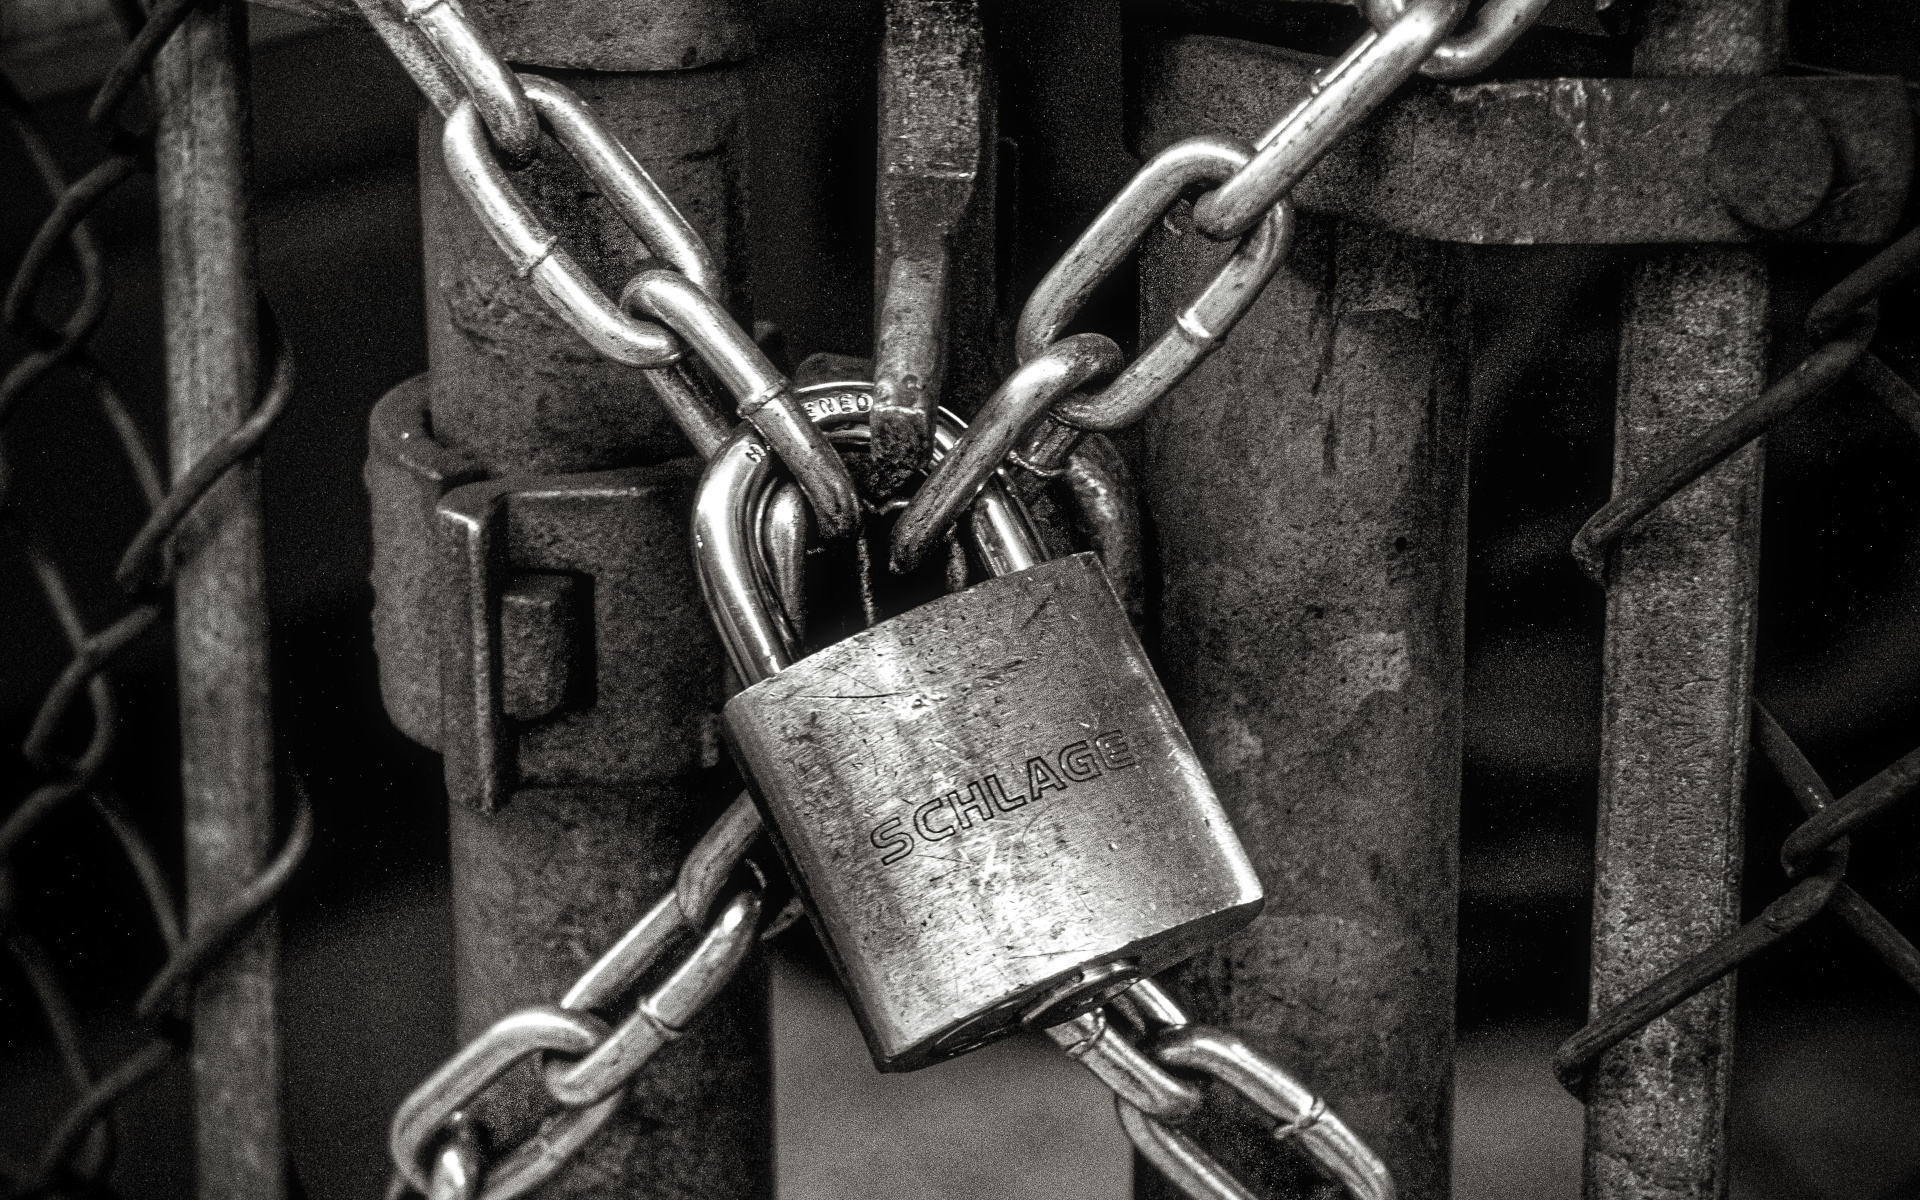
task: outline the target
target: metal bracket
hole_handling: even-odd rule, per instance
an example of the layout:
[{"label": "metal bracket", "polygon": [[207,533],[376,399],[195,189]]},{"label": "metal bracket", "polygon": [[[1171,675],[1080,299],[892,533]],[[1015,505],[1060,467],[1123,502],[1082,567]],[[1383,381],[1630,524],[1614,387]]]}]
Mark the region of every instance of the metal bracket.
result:
[{"label": "metal bracket", "polygon": [[[684,548],[688,506],[699,465],[689,458],[657,466],[575,475],[510,478],[466,485],[449,492],[438,505],[445,638],[441,650],[441,748],[450,796],[489,812],[517,786],[620,785],[682,776],[718,762],[714,720],[720,686],[704,605],[686,601],[698,588]],[[671,762],[654,756],[663,745],[675,748]],[[660,654],[658,645],[684,647],[684,652]]]},{"label": "metal bracket", "polygon": [[[1766,240],[1876,244],[1892,236],[1904,208],[1913,168],[1914,119],[1901,80],[1881,77],[1703,77],[1542,79],[1458,86],[1415,85],[1324,159],[1292,194],[1299,207],[1437,241],[1509,244],[1747,243]],[[1192,134],[1212,132],[1251,138],[1307,92],[1321,59],[1256,43],[1188,34],[1160,42],[1146,55],[1139,128],[1129,131],[1144,155]]]},{"label": "metal bracket", "polygon": [[953,392],[971,402],[991,388],[997,365],[992,359],[996,285],[994,250],[996,139],[994,82],[975,0],[887,0],[881,54],[879,96],[879,170],[876,182],[876,383],[872,438],[883,490],[924,464],[931,447],[931,413]]},{"label": "metal bracket", "polygon": [[397,726],[442,753],[449,796],[489,812],[519,787],[641,784],[679,777],[717,764],[718,658],[685,545],[688,507],[700,464],[685,458],[654,466],[582,474],[510,477],[466,483],[478,472],[469,459],[434,441],[425,427],[424,390],[417,379],[394,390],[376,408],[367,477],[375,514],[375,626],[384,695]]},{"label": "metal bracket", "polygon": [[428,428],[428,379],[423,374],[399,384],[377,402],[369,420],[369,455],[362,474],[370,498],[372,539],[373,633],[383,702],[395,725],[416,742],[436,750],[440,744],[440,639],[428,611],[439,584],[432,548],[436,505],[448,490],[484,476],[478,460],[433,438]]}]

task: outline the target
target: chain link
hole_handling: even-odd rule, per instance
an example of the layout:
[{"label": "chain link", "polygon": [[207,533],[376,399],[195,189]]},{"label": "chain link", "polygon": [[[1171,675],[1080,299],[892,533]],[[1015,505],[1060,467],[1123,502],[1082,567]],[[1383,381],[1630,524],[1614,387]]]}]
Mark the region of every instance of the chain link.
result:
[{"label": "chain link", "polygon": [[[1015,447],[1020,434],[1076,388],[1093,379],[1115,373],[1124,361],[1124,354],[1112,340],[1100,334],[1086,332],[1053,343],[1021,366],[990,396],[951,452],[938,456],[925,484],[900,516],[890,543],[892,570],[909,571],[936,549],[961,513],[974,504],[982,490]],[[942,480],[953,481],[935,491],[935,484]]]},{"label": "chain link", "polygon": [[534,160],[539,150],[540,122],[533,100],[520,77],[485,43],[457,0],[400,0],[403,18],[420,32],[483,118],[490,138],[517,166]]},{"label": "chain link", "polygon": [[[1204,1102],[1200,1087],[1172,1072],[1223,1084],[1275,1121],[1269,1133],[1277,1141],[1295,1141],[1322,1171],[1345,1186],[1355,1200],[1392,1200],[1398,1194],[1386,1165],[1322,1100],[1236,1033],[1191,1022],[1167,991],[1149,978],[1134,985],[1108,1006],[1045,1031],[1064,1051],[1084,1065],[1114,1092],[1119,1123],[1139,1152],[1191,1200],[1256,1200],[1253,1193],[1176,1125],[1192,1116]],[[1110,1021],[1109,1010],[1131,1026],[1139,1041],[1128,1040]]]},{"label": "chain link", "polygon": [[[1016,328],[1015,349],[1022,366],[986,401],[961,446],[933,471],[896,527],[891,554],[896,571],[920,562],[994,471],[1011,466],[1017,492],[1030,494],[1063,470],[1084,431],[1118,429],[1138,419],[1212,351],[1246,313],[1286,256],[1294,223],[1287,197],[1308,171],[1420,70],[1450,78],[1483,70],[1538,17],[1545,0],[1497,0],[1483,9],[1469,35],[1445,41],[1461,13],[1460,0],[1377,0],[1367,10],[1376,27],[1315,76],[1310,91],[1250,148],[1224,137],[1198,136],[1179,142],[1151,158],[1093,221],[1031,294]],[[1214,240],[1240,239],[1232,254],[1171,327],[1097,394],[1085,397],[1066,387],[1043,404],[1029,391],[1005,395],[1028,384],[1022,372],[1048,352],[1087,297],[1129,257],[1155,221],[1165,220],[1188,187],[1214,185],[1191,204],[1192,227]]]},{"label": "chain link", "polygon": [[[762,829],[749,795],[741,792],[683,861],[674,886],[578,979],[558,1004],[529,1007],[502,1018],[452,1056],[402,1101],[389,1129],[389,1149],[397,1174],[391,1193],[417,1192],[509,1200],[539,1186],[560,1170],[620,1108],[627,1086],[661,1048],[680,1037],[744,964],[756,939],[774,937],[798,915],[797,903],[790,903],[770,922],[763,922],[764,884],[735,893],[707,919],[728,880],[742,864],[759,873],[744,856]],[[470,1128],[469,1109],[494,1082],[519,1064],[545,1055],[542,1080],[559,1110],[545,1119],[534,1136],[488,1166],[464,1152],[449,1166],[446,1150]],[[611,1028],[591,1011],[612,1005],[658,964],[672,944],[698,932],[698,943],[619,1025]]]},{"label": "chain link", "polygon": [[[1490,0],[1465,20],[1471,25],[1467,32],[1447,38],[1437,46],[1420,69],[1421,74],[1433,79],[1456,80],[1479,74],[1490,68],[1544,12],[1552,0]],[[1409,0],[1361,0],[1361,7],[1376,32],[1386,33],[1409,8]]]}]

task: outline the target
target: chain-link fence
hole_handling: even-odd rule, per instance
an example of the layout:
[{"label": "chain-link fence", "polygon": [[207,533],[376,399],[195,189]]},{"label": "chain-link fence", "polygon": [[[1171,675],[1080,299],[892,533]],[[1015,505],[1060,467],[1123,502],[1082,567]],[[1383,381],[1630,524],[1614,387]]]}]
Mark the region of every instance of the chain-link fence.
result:
[{"label": "chain-link fence", "polygon": [[[5,327],[30,350],[12,363],[0,386],[0,431],[55,371],[76,374],[92,394],[118,442],[125,469],[151,511],[120,557],[114,576],[129,597],[124,613],[101,628],[89,629],[60,558],[35,527],[36,498],[15,487],[0,440],[0,517],[9,549],[24,559],[72,654],[36,709],[21,754],[38,778],[7,813],[0,835],[0,928],[58,1049],[73,1094],[46,1142],[31,1157],[5,1165],[9,1187],[18,1195],[94,1194],[103,1191],[114,1158],[114,1108],[193,1044],[185,998],[201,975],[273,905],[312,842],[312,813],[303,797],[279,857],[232,904],[186,927],[167,868],[101,774],[115,752],[119,721],[109,669],[166,615],[173,560],[169,540],[198,502],[236,464],[254,455],[294,393],[293,362],[262,301],[262,324],[272,356],[271,380],[250,417],[170,483],[110,374],[90,346],[111,305],[113,287],[88,216],[138,171],[153,169],[153,102],[145,80],[156,55],[194,7],[177,1],[146,12],[122,5],[128,44],[101,84],[87,113],[109,153],[81,178],[68,180],[29,103],[10,81],[0,80],[0,94],[25,167],[52,205],[9,281],[4,312]],[[137,881],[169,957],[139,998],[136,1015],[153,1029],[147,1044],[97,1073],[59,971],[32,929],[31,901],[11,885],[15,858],[47,818],[69,804],[89,805]],[[49,319],[46,280],[64,260],[78,276],[78,296],[63,315]]]}]

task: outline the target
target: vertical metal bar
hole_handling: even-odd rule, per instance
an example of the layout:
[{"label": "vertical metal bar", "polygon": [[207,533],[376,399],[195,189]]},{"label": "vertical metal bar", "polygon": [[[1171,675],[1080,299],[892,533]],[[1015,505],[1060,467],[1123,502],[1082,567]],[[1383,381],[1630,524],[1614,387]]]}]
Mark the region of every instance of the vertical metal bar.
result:
[{"label": "vertical metal bar", "polygon": [[[257,278],[249,195],[250,124],[244,4],[207,2],[194,10],[155,60],[153,76],[159,111],[156,149],[171,471],[176,478],[252,411],[258,376]],[[275,817],[259,467],[247,461],[233,468],[204,498],[174,540],[181,554],[174,583],[185,826],[187,921],[192,930],[226,908],[269,858]],[[276,1022],[277,922],[271,914],[202,974],[194,990],[192,1063],[198,1191],[203,1200],[273,1200],[283,1194],[285,1167],[281,1118],[281,1065]]]},{"label": "vertical metal bar", "polygon": [[[1141,477],[1164,587],[1158,661],[1168,690],[1268,888],[1268,907],[1253,929],[1184,967],[1181,979],[1202,1020],[1233,1025],[1318,1091],[1388,1163],[1405,1198],[1447,1195],[1453,1046],[1466,465],[1464,356],[1457,342],[1452,250],[1330,220],[1305,218],[1290,260],[1228,340],[1148,418]],[[1158,333],[1209,277],[1226,250],[1197,234],[1159,229],[1141,259],[1142,337]],[[1219,1147],[1260,1193],[1283,1194],[1285,1156],[1263,1137]],[[1170,1195],[1152,1171],[1135,1171],[1137,1195]]]},{"label": "vertical metal bar", "polygon": [[[1651,514],[1621,541],[1612,563],[1608,598],[1590,1010],[1600,1013],[1738,923],[1763,449],[1755,444]],[[1694,248],[1650,253],[1632,268],[1625,295],[1616,422],[1615,487],[1623,486],[1683,441],[1753,399],[1766,384],[1767,271],[1760,254],[1744,249]],[[1589,1085],[1584,1184],[1588,1198],[1721,1197],[1727,1189],[1725,1129],[1733,1047],[1734,979],[1730,976],[1606,1054]],[[1785,7],[1774,0],[1663,0],[1650,6],[1634,69],[1641,74],[1744,74],[1778,68]]]},{"label": "vertical metal bar", "polygon": [[932,410],[942,404],[966,412],[993,387],[996,281],[994,277],[995,97],[977,6],[972,0],[887,0],[880,60],[875,274],[876,320],[872,454],[897,475],[922,465],[930,448]]},{"label": "vertical metal bar", "polygon": [[[458,1028],[464,1040],[517,1007],[551,1002],[673,883],[680,856],[724,801],[683,731],[711,715],[720,691],[720,658],[710,645],[705,671],[661,670],[655,745],[622,748],[624,755],[658,764],[658,777],[630,786],[520,787],[489,813],[453,804],[451,826]],[[601,359],[514,273],[454,188],[442,164],[439,120],[429,113],[421,132],[422,197],[429,315],[428,401],[433,438],[464,455],[483,475],[552,474],[659,464],[663,504],[687,492],[687,447],[637,371]],[[502,48],[516,64],[570,66],[563,80],[586,100],[708,241],[728,281],[735,316],[749,317],[745,267],[745,69],[737,60],[752,43],[746,7],[726,0],[610,4],[591,19],[607,27],[605,39],[588,46],[562,18],[548,34],[518,5],[469,0],[468,10],[485,31],[511,31]],[[754,1197],[772,1195],[772,1106],[764,968],[751,962],[686,1036],[655,1058],[635,1082],[631,1101],[540,1195]],[[540,157],[514,177],[561,243],[611,296],[649,260],[623,222],[552,139],[543,139]],[[489,1093],[476,1116],[505,1145],[523,1140],[550,1104],[530,1068]],[[708,626],[681,537],[630,547],[633,554],[673,557],[658,574],[688,581],[682,595],[656,612],[661,632]],[[675,661],[702,651],[683,637],[625,629],[594,634],[607,651]],[[597,764],[580,761],[577,774],[591,780]],[[685,531],[677,508],[661,523]]]}]

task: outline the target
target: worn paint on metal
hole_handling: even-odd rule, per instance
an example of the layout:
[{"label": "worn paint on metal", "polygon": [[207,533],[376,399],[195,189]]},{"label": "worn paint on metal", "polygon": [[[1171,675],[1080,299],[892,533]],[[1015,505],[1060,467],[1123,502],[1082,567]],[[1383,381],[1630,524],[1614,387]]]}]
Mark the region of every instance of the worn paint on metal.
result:
[{"label": "worn paint on metal", "polygon": [[[1264,882],[1269,906],[1252,928],[1176,974],[1204,1021],[1236,1028],[1327,1100],[1386,1162],[1405,1197],[1446,1195],[1452,1074],[1466,474],[1464,351],[1456,340],[1453,250],[1335,221],[1305,217],[1293,254],[1228,340],[1148,415],[1140,474],[1147,520],[1160,557],[1162,615],[1157,659],[1168,691]],[[1157,333],[1213,274],[1227,248],[1164,226],[1149,239],[1141,259],[1143,334]],[[1223,1122],[1203,1139],[1259,1191],[1275,1195],[1293,1168],[1265,1136]],[[1170,1195],[1147,1171],[1137,1173],[1139,1195]]]},{"label": "worn paint on metal", "polygon": [[[509,62],[607,72],[677,71],[743,61],[754,52],[754,0],[504,0],[466,0],[462,6],[491,45]],[[327,23],[357,24],[365,20],[354,0],[266,0],[266,6]]]},{"label": "worn paint on metal", "polygon": [[[1763,447],[1757,443],[1739,452],[1635,526],[1614,551],[1608,594],[1590,1011],[1598,1015],[1739,923],[1744,779],[1748,754]],[[1765,262],[1752,251],[1701,248],[1650,252],[1634,266],[1625,293],[1615,447],[1617,490],[1693,436],[1754,399],[1766,385],[1768,286]],[[1734,979],[1727,977],[1607,1053],[1589,1084],[1585,1175],[1588,1200],[1718,1197],[1728,1188],[1726,1126],[1733,1051]],[[1775,5],[1685,0],[1654,5],[1634,67],[1645,74],[1757,73],[1776,67],[1782,37]]]},{"label": "worn paint on metal", "polygon": [[880,69],[875,273],[876,347],[873,446],[882,488],[891,488],[925,463],[931,445],[932,411],[942,403],[968,414],[996,382],[995,85],[974,0],[891,0],[886,6]]},{"label": "worn paint on metal", "polygon": [[[1613,557],[1608,594],[1591,1010],[1600,1013],[1738,924],[1743,810],[1740,799],[1747,758],[1762,451],[1757,444],[1742,451],[1642,521],[1622,539]],[[1635,266],[1628,285],[1616,430],[1616,487],[1755,395],[1765,384],[1766,269],[1748,250],[1664,251]],[[1587,1168],[1590,1197],[1716,1196],[1725,1189],[1725,1109],[1731,1069],[1733,981],[1728,978],[1603,1057],[1588,1091]]]},{"label": "worn paint on metal", "polygon": [[[1620,78],[1522,79],[1454,87],[1416,85],[1326,156],[1293,193],[1301,208],[1375,224],[1410,236],[1468,243],[1521,244],[1741,243],[1762,239],[1876,244],[1891,236],[1901,218],[1913,167],[1913,118],[1896,78]],[[1157,44],[1148,53],[1139,144],[1149,154],[1182,137],[1208,132],[1254,137],[1305,92],[1321,59],[1254,43],[1212,36],[1183,36]],[[1778,135],[1753,150],[1766,161],[1747,164],[1747,173],[1769,178],[1773,188],[1798,193],[1817,187],[1806,218],[1767,230],[1741,220],[1715,185],[1716,159],[1723,172],[1727,147],[1713,153],[1723,122],[1754,94],[1785,97],[1831,140]]]}]

